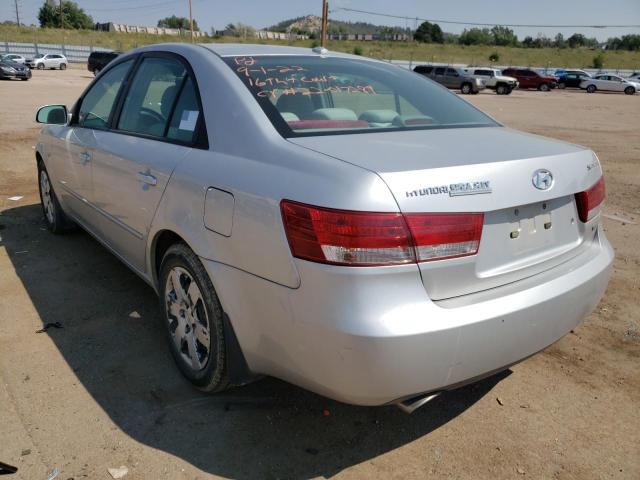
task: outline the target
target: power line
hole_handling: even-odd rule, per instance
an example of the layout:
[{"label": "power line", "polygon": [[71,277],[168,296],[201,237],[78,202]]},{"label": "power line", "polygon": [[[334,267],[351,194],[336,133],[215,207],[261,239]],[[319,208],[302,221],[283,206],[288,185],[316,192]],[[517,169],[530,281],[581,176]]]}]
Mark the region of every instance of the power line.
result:
[{"label": "power line", "polygon": [[176,3],[184,3],[179,0],[172,0],[158,3],[142,5],[128,7],[110,8],[101,8],[85,7],[86,10],[100,12],[104,11],[106,12],[113,11],[132,10],[151,9],[155,9],[161,7],[165,7],[170,5],[177,6]]},{"label": "power line", "polygon": [[564,25],[522,24],[490,23],[486,23],[459,21],[413,17],[404,16],[364,10],[340,7],[333,11],[345,11],[399,19],[421,21],[428,21],[434,23],[474,26],[479,26],[492,27],[497,25],[509,27],[538,28],[593,28],[597,29],[614,28],[640,28],[640,24],[634,25]]}]

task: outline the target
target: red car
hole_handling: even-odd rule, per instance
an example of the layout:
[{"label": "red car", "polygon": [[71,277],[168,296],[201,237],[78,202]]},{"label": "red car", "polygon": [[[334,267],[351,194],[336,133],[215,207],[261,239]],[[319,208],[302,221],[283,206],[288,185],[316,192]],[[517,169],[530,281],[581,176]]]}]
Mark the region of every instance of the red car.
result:
[{"label": "red car", "polygon": [[557,86],[557,81],[556,77],[542,75],[531,69],[510,68],[503,70],[502,74],[506,76],[515,77],[519,82],[519,89],[526,89],[535,88],[541,91],[548,91]]}]

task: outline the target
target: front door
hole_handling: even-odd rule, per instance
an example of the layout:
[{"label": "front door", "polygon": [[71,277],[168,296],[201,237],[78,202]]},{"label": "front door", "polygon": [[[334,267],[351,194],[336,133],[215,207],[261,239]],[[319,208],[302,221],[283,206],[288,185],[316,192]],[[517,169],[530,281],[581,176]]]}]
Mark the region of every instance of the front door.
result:
[{"label": "front door", "polygon": [[62,133],[65,152],[60,152],[64,163],[56,172],[57,181],[59,185],[54,188],[64,197],[64,202],[81,221],[90,227],[95,226],[97,213],[93,204],[92,161],[95,154],[97,133],[107,129],[110,115],[115,103],[118,93],[129,70],[133,63],[132,59],[116,66],[95,82],[81,100],[78,115]]},{"label": "front door", "polygon": [[141,272],[146,271],[146,242],[153,218],[165,188],[177,164],[189,153],[196,138],[197,126],[202,117],[194,86],[184,62],[172,56],[147,54],[142,59],[122,101],[121,112],[115,120],[111,131],[97,134],[97,148],[93,160],[93,179],[95,204],[104,215],[100,225],[100,234],[124,259]]}]

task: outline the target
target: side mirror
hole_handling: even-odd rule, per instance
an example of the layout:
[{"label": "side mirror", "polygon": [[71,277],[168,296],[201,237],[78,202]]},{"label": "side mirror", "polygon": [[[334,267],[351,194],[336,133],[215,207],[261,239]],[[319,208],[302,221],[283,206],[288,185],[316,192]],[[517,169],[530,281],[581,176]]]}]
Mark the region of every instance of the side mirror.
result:
[{"label": "side mirror", "polygon": [[68,119],[67,114],[67,110],[66,106],[62,105],[47,105],[42,107],[37,111],[36,120],[38,123],[49,124],[63,125],[67,124]]}]

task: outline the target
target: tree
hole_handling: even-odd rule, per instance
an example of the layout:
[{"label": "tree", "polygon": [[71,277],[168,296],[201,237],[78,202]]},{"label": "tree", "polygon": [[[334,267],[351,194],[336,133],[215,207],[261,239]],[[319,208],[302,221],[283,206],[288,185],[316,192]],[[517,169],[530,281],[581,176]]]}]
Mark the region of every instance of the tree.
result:
[{"label": "tree", "polygon": [[507,27],[496,25],[491,30],[491,34],[493,38],[493,44],[500,46],[516,46],[518,43],[518,39],[513,30]]},{"label": "tree", "polygon": [[42,28],[60,28],[62,27],[74,29],[94,29],[94,22],[92,17],[87,14],[74,2],[67,0],[62,1],[62,15],[63,25],[61,25],[60,10],[59,6],[51,0],[47,0],[40,9],[38,15],[38,19]]},{"label": "tree", "polygon": [[492,43],[493,38],[489,29],[485,28],[481,29],[477,28],[472,28],[468,30],[466,28],[462,33],[459,38],[459,43],[465,45],[488,45]]},{"label": "tree", "polygon": [[[173,16],[160,19],[157,23],[158,27],[175,29],[190,30],[190,23],[188,18],[182,17],[178,17],[175,15],[171,15]],[[199,31],[199,29],[196,21],[194,18],[193,23],[193,27],[194,31]]]},{"label": "tree", "polygon": [[604,66],[604,56],[602,52],[598,53],[593,59],[593,68],[595,68],[601,70]]},{"label": "tree", "polygon": [[582,34],[576,33],[572,34],[567,40],[567,42],[570,48],[573,48],[585,46],[587,41],[586,37]]},{"label": "tree", "polygon": [[562,33],[558,33],[555,37],[554,42],[554,47],[562,49],[567,47],[567,42],[566,42]]},{"label": "tree", "polygon": [[522,44],[525,48],[533,48],[534,40],[531,36],[527,36],[523,39]]},{"label": "tree", "polygon": [[431,23],[425,20],[418,28],[414,34],[414,39],[419,42],[426,43],[444,43],[444,36],[439,24]]},{"label": "tree", "polygon": [[248,36],[254,36],[256,30],[254,27],[239,22],[235,24],[231,23],[226,26],[225,30],[230,32],[233,36],[238,37],[242,37],[246,38]]}]

